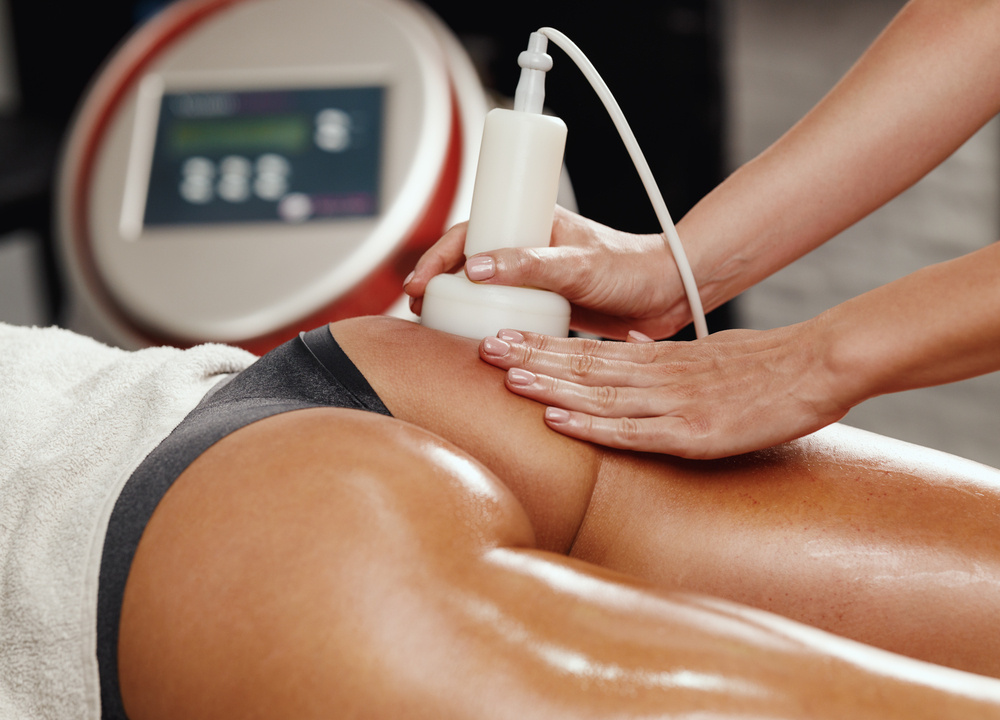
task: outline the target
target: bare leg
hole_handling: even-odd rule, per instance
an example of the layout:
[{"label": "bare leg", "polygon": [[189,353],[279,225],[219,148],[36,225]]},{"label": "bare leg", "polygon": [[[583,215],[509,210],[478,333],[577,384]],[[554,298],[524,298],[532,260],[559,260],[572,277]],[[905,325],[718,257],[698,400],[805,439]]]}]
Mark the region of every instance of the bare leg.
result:
[{"label": "bare leg", "polygon": [[841,427],[770,451],[717,462],[687,462],[665,457],[609,452],[565,438],[543,427],[541,406],[506,392],[500,371],[478,360],[475,343],[385,318],[367,318],[337,323],[332,331],[397,416],[432,430],[479,458],[507,484],[523,505],[538,534],[540,547],[572,555],[652,581],[664,588],[702,592],[758,607],[897,652],[983,674],[1000,674],[1000,472],[955,457]]},{"label": "bare leg", "polygon": [[125,596],[120,639],[121,677],[126,709],[134,720],[267,717],[476,718],[648,717],[687,714],[756,718],[996,718],[1000,712],[1000,683],[883,653],[729,603],[661,592],[575,560],[533,549],[531,525],[515,497],[480,465],[425,431],[392,419],[354,411],[323,409],[284,414],[248,426],[215,445],[185,471],[155,511],[135,557]]},{"label": "bare leg", "polygon": [[653,581],[661,587],[694,590],[742,602],[899,653],[979,673],[1000,677],[1000,473],[975,463],[845,427],[832,427],[815,435],[768,452],[717,462],[667,462],[654,457],[621,455],[607,464],[572,554]]}]

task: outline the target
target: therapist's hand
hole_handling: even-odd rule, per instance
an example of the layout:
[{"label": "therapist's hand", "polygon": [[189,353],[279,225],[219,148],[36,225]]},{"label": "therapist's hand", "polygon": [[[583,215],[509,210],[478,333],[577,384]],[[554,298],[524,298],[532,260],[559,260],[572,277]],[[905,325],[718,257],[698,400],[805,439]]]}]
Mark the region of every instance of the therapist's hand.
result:
[{"label": "therapist's hand", "polygon": [[661,235],[638,235],[617,231],[557,206],[550,247],[503,249],[477,255],[464,262],[466,223],[453,227],[420,259],[403,289],[411,298],[411,309],[419,315],[426,284],[437,274],[456,271],[464,265],[470,280],[483,283],[534,287],[554,291],[572,303],[572,328],[606,337],[623,339],[631,328],[656,337],[666,337],[674,334],[692,320],[673,258]]},{"label": "therapist's hand", "polygon": [[508,331],[482,341],[479,356],[488,363],[507,370],[506,387],[513,392],[548,405],[545,417],[548,426],[559,433],[611,447],[668,454],[691,458],[718,458],[761,449],[809,434],[843,417],[852,405],[848,384],[835,382],[817,352],[813,328],[807,323],[765,332],[739,330],[722,332],[694,342],[644,342],[640,335],[626,343],[565,339]]}]

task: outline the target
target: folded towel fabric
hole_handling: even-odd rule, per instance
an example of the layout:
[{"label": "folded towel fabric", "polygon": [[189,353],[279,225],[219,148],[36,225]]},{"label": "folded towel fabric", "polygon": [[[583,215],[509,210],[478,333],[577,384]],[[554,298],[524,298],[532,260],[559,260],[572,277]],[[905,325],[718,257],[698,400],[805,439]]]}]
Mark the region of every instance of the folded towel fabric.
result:
[{"label": "folded towel fabric", "polygon": [[26,328],[0,324],[0,719],[99,719],[101,708],[95,652],[97,583],[103,541],[110,512],[125,481],[139,463],[225,375],[243,370],[257,358],[247,352],[224,345],[203,345],[188,350],[156,348],[127,352],[58,328]]}]

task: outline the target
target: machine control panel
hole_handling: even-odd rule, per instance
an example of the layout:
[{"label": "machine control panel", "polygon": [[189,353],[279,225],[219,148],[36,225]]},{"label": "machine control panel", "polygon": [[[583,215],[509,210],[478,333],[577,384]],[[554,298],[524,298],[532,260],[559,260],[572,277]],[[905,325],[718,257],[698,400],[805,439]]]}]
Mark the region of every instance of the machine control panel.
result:
[{"label": "machine control panel", "polygon": [[147,226],[271,221],[297,223],[311,220],[373,216],[379,213],[384,87],[354,87],[165,93],[160,102],[143,224]]}]

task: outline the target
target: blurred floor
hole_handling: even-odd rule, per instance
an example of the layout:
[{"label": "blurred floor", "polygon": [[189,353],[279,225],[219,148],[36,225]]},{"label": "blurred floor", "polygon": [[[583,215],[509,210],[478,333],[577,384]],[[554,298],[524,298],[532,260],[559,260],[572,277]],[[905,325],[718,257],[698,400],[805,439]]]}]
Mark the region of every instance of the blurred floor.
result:
[{"label": "blurred floor", "polygon": [[[739,307],[742,325],[760,329],[789,324],[812,317],[833,305],[920,268],[979,248],[1000,238],[1000,125],[996,119],[918,185],[823,247],[743,295]],[[729,74],[730,161],[735,165],[753,157],[795,122],[838,80],[904,3],[893,0],[726,0],[727,70]],[[970,381],[873,399],[852,410],[845,423],[1000,466],[1000,372]]]}]

